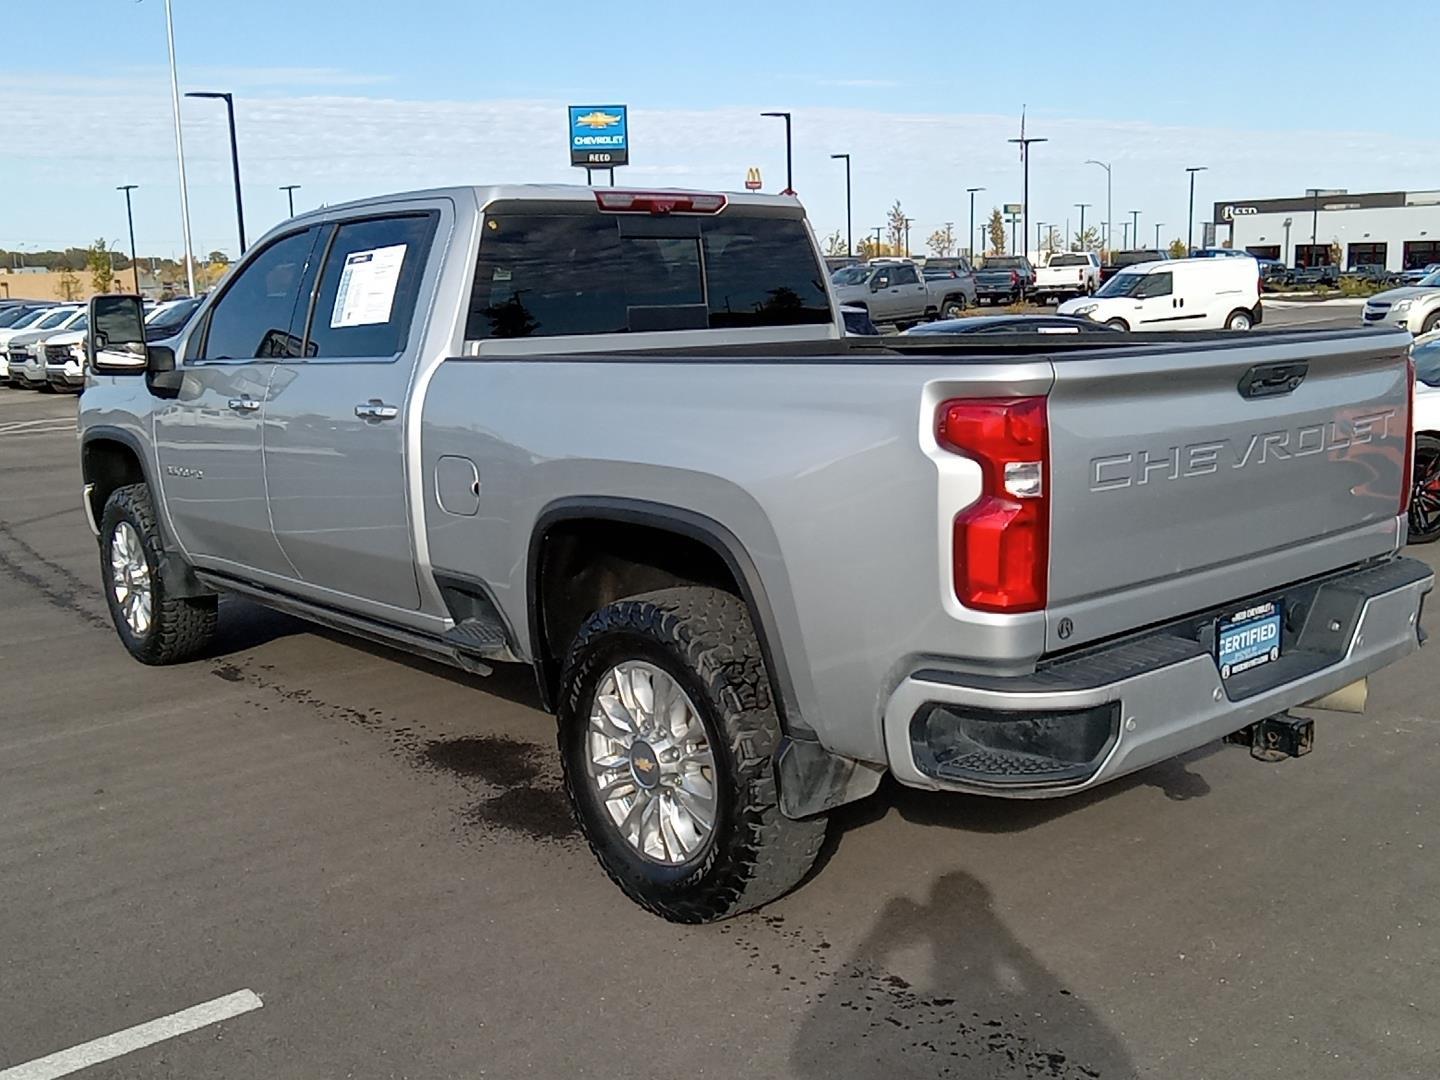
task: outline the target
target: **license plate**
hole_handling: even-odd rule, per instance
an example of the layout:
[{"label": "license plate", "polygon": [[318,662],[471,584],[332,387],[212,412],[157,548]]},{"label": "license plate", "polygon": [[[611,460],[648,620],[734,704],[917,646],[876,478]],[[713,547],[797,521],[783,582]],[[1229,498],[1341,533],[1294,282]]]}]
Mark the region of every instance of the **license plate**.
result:
[{"label": "license plate", "polygon": [[1216,637],[1216,653],[1221,677],[1226,679],[1278,659],[1281,653],[1283,609],[1279,602],[1266,602],[1237,612],[1218,621]]}]

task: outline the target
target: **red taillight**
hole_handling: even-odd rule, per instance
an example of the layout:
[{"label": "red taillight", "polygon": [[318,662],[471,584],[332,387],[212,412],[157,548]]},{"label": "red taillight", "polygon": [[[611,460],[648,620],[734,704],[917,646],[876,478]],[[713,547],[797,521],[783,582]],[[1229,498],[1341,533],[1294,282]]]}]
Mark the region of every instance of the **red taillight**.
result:
[{"label": "red taillight", "polygon": [[711,214],[720,212],[728,204],[727,196],[721,193],[659,192],[626,191],[611,189],[602,189],[595,192],[596,203],[602,211],[645,213],[660,215],[674,212]]},{"label": "red taillight", "polygon": [[1012,270],[1012,285],[1019,285],[1020,277],[1017,271]]},{"label": "red taillight", "polygon": [[1048,424],[1045,397],[950,400],[940,405],[936,437],[942,447],[978,462],[982,473],[982,493],[979,499],[956,516],[953,529],[953,569],[955,594],[963,605],[978,610],[1011,613],[1040,610],[1046,603],[1048,572],[1049,502]]},{"label": "red taillight", "polygon": [[1414,428],[1414,399],[1416,374],[1413,356],[1407,355],[1406,429],[1402,473],[1402,487],[1399,512],[1403,515],[1408,514],[1412,495],[1414,454],[1415,447]]}]

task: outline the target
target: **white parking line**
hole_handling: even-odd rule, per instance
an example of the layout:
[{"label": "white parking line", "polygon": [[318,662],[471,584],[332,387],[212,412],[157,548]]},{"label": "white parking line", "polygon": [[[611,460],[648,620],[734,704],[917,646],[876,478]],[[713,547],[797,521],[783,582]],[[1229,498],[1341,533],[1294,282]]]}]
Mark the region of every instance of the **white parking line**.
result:
[{"label": "white parking line", "polygon": [[58,417],[47,417],[21,421],[14,421],[6,423],[0,423],[0,434],[4,434],[42,426],[53,426],[59,424],[69,424],[72,428],[76,425],[73,421]]},{"label": "white parking line", "polygon": [[263,1007],[261,998],[250,990],[245,989],[131,1028],[1,1071],[0,1080],[53,1080],[149,1046],[235,1017]]}]

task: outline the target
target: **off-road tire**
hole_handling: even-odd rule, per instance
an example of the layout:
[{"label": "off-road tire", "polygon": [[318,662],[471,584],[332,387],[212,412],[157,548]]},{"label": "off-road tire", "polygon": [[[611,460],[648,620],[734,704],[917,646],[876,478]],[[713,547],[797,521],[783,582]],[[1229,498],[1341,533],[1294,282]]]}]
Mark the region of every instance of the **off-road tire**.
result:
[{"label": "off-road tire", "polygon": [[[160,568],[164,550],[148,485],[139,483],[117,488],[107,499],[100,522],[101,577],[107,604],[118,635],[128,652],[142,663],[159,666],[184,662],[203,652],[214,639],[218,615],[216,597],[174,598],[167,596]],[[150,627],[143,636],[134,633],[122,613],[116,599],[110,561],[112,536],[120,521],[128,521],[139,535],[149,570],[152,594]]]},{"label": "off-road tire", "polygon": [[[566,791],[589,846],[610,878],[638,905],[668,920],[683,923],[709,923],[762,906],[794,888],[814,864],[826,832],[824,817],[795,821],[782,815],[772,761],[781,743],[780,721],[758,643],[745,604],[734,595],[712,588],[678,586],[616,601],[591,615],[576,634],[561,675],[558,739]],[[594,693],[605,672],[625,660],[642,660],[666,670],[689,695],[705,726],[715,760],[717,811],[714,831],[695,857],[681,865],[665,865],[642,858],[621,836],[602,807],[588,772],[586,736]]]}]

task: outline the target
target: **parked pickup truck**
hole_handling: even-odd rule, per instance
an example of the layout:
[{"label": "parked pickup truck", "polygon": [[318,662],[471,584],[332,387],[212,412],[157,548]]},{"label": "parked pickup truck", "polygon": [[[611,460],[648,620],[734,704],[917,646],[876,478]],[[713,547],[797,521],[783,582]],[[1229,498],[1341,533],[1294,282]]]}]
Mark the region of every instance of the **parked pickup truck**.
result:
[{"label": "parked pickup truck", "polygon": [[1099,285],[1100,258],[1096,252],[1055,252],[1043,266],[1035,269],[1035,281],[1030,295],[1038,302],[1047,303],[1052,300],[1059,302],[1072,298],[1091,295]]},{"label": "parked pickup truck", "polygon": [[976,288],[978,297],[981,302],[988,300],[994,303],[1016,303],[1024,299],[1035,283],[1035,272],[1027,257],[996,255],[985,257],[982,267],[976,274]]},{"label": "parked pickup truck", "polygon": [[764,904],[799,883],[820,852],[827,810],[873,793],[884,773],[917,788],[1027,799],[1077,793],[1229,735],[1264,755],[1306,751],[1313,731],[1286,710],[1354,704],[1364,677],[1415,650],[1431,569],[1403,555],[1410,460],[1410,335],[1402,330],[1278,331],[1270,335],[972,335],[846,339],[802,207],[789,197],[515,185],[426,191],[321,208],[280,224],[245,253],[175,339],[147,347],[139,298],[100,296],[89,303],[88,381],[78,409],[84,509],[98,538],[103,591],[122,645],[144,664],[176,664],[212,647],[219,595],[234,594],[483,675],[499,662],[529,665],[543,705],[556,713],[565,786],[586,837],[609,876],[635,901],[670,920],[705,922]]},{"label": "parked pickup truck", "polygon": [[1128,267],[1144,263],[1168,259],[1170,258],[1168,251],[1161,249],[1135,249],[1110,252],[1110,258],[1100,268],[1100,283],[1105,283],[1118,272]]},{"label": "parked pickup truck", "polygon": [[931,279],[914,261],[901,259],[882,259],[835,270],[831,277],[832,288],[841,304],[865,308],[873,322],[907,325],[935,317],[953,317],[975,302],[974,278],[952,270]]}]

